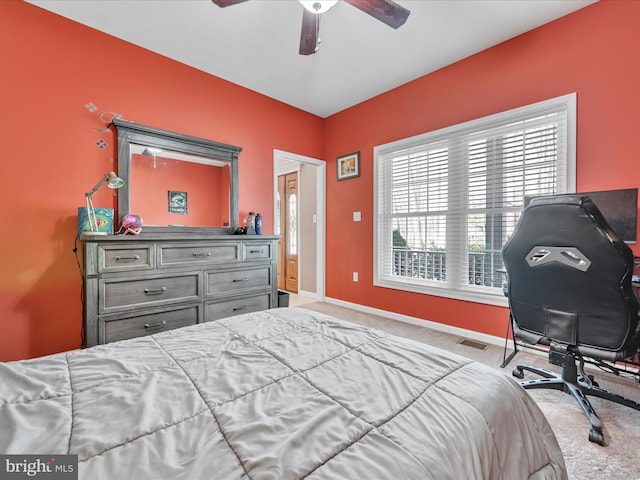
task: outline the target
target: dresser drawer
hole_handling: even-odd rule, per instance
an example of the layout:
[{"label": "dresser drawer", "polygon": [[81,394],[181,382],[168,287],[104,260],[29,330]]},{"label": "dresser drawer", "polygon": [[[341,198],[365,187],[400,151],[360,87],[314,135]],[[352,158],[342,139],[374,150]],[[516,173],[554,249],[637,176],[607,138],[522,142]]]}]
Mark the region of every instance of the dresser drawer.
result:
[{"label": "dresser drawer", "polygon": [[98,273],[104,273],[154,269],[153,244],[145,244],[137,245],[100,245],[97,250],[98,258]]},{"label": "dresser drawer", "polygon": [[206,304],[205,311],[205,321],[211,321],[235,315],[257,311],[265,310],[270,308],[271,300],[271,296],[269,292],[264,294],[219,302],[210,302]]},{"label": "dresser drawer", "polygon": [[271,282],[271,265],[258,268],[246,268],[242,270],[211,272],[205,272],[205,296],[209,296],[242,291],[246,289],[265,288],[270,286]]},{"label": "dresser drawer", "polygon": [[100,280],[100,314],[115,311],[119,311],[133,307],[139,307],[164,304],[170,302],[196,300],[200,299],[200,272],[193,272],[170,276],[152,276],[141,278],[114,278]]},{"label": "dresser drawer", "polygon": [[159,268],[165,267],[197,265],[216,264],[226,264],[240,261],[240,242],[226,242],[223,244],[188,244],[184,245],[168,244],[160,244],[157,246],[158,250],[158,264]]},{"label": "dresser drawer", "polygon": [[243,257],[244,261],[262,261],[271,260],[273,257],[272,247],[272,243],[260,242],[245,242],[243,246]]},{"label": "dresser drawer", "polygon": [[101,343],[106,343],[121,340],[149,335],[186,326],[193,325],[198,322],[198,305],[185,308],[124,318],[105,320],[101,320],[104,326],[104,339]]}]

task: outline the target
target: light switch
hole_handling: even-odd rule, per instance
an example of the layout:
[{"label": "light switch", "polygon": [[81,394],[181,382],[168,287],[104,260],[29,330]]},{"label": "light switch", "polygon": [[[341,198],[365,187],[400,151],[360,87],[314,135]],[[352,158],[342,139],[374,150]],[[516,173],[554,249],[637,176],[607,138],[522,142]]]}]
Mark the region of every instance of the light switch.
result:
[{"label": "light switch", "polygon": [[361,212],[357,211],[358,212],[353,212],[353,220],[354,222],[358,222],[361,221]]},{"label": "light switch", "polygon": [[353,272],[353,282],[358,282],[359,277],[358,272]]},{"label": "light switch", "polygon": [[315,224],[317,223],[317,216],[318,215],[314,214],[312,216],[312,223]]}]

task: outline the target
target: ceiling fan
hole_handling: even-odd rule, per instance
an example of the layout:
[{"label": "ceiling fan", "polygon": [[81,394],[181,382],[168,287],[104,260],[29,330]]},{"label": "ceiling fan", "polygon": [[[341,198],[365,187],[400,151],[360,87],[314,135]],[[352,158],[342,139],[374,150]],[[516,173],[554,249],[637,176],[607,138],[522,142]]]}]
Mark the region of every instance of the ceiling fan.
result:
[{"label": "ceiling fan", "polygon": [[[299,53],[302,55],[309,55],[317,52],[319,44],[319,27],[320,15],[330,9],[339,0],[298,0],[304,7],[303,14]],[[390,0],[342,0],[345,2],[357,8],[389,26],[396,29],[403,25],[406,21],[410,13],[407,9]],[[212,2],[220,7],[226,7],[247,1],[249,0],[212,0]]]}]

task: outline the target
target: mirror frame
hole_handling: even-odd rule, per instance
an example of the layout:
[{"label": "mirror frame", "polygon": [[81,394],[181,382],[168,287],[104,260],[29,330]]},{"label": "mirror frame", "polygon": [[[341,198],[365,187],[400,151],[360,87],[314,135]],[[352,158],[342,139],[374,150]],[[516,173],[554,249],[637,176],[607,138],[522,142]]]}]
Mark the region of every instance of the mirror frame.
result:
[{"label": "mirror frame", "polygon": [[230,163],[230,211],[229,226],[193,227],[143,226],[143,231],[176,233],[181,232],[222,233],[232,233],[239,219],[238,188],[238,157],[243,148],[235,146],[130,122],[120,119],[113,119],[110,124],[115,127],[117,140],[117,154],[118,176],[124,180],[125,184],[118,191],[118,227],[121,223],[123,215],[130,213],[131,190],[130,186],[131,158],[131,144],[135,144],[201,156]]}]

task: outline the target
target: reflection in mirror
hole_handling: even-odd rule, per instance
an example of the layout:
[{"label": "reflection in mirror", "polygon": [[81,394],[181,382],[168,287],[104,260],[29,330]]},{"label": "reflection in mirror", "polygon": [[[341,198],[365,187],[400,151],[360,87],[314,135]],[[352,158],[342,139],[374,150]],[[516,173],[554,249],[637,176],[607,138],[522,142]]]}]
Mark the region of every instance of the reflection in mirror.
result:
[{"label": "reflection in mirror", "polygon": [[111,124],[116,128],[118,144],[118,175],[127,183],[118,193],[118,216],[120,220],[126,213],[136,213],[144,219],[144,231],[181,231],[204,230],[230,234],[238,223],[238,155],[243,148],[137,124],[119,119],[114,119]]},{"label": "reflection in mirror", "polygon": [[131,144],[131,165],[129,182],[131,186],[130,210],[140,215],[143,219],[146,226],[182,226],[197,227],[230,226],[230,170],[228,162],[167,150]]}]

